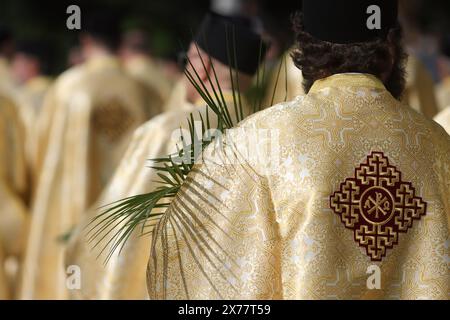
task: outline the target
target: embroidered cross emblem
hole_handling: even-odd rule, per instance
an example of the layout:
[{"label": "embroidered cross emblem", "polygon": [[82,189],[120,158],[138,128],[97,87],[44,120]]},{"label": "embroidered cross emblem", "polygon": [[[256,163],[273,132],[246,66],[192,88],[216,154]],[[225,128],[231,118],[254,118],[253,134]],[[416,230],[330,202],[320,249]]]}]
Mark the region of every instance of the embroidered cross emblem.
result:
[{"label": "embroidered cross emblem", "polygon": [[367,159],[367,161],[356,168],[354,178],[350,178],[341,183],[339,191],[330,196],[330,206],[334,213],[339,215],[344,226],[354,232],[354,239],[360,246],[365,248],[367,254],[372,261],[380,261],[386,256],[387,250],[398,244],[400,233],[406,233],[413,225],[413,220],[420,220],[426,213],[427,203],[417,196],[412,183],[402,181],[401,172],[395,167],[390,165],[387,157],[381,152],[373,152]]}]

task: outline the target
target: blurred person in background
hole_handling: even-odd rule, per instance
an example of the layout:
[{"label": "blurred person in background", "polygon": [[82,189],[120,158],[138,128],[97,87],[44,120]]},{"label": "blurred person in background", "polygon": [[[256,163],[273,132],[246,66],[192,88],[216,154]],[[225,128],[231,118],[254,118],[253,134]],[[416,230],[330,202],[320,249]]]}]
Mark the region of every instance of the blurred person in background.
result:
[{"label": "blurred person in background", "polygon": [[408,57],[406,69],[406,87],[402,99],[407,105],[431,119],[439,112],[438,105],[435,93],[435,84],[430,73],[423,63],[412,54]]},{"label": "blurred person in background", "polygon": [[[438,85],[436,89],[436,93],[439,105],[439,109],[442,111],[446,109],[450,108],[450,72],[442,72],[445,76],[443,77],[441,81]],[[441,44],[442,52],[445,58],[442,62],[441,70],[446,68],[450,71],[450,33],[448,34],[443,34]]]},{"label": "blurred person in background", "polygon": [[292,57],[291,58],[294,42],[294,34],[292,28],[292,18],[295,12],[301,10],[301,2],[287,0],[281,1],[281,3],[268,0],[259,1],[259,15],[261,19],[265,37],[267,37],[270,47],[265,64],[265,70],[260,72],[261,74],[266,73],[266,81],[267,81],[263,105],[266,107],[279,103],[293,100],[297,96],[304,94],[304,90],[302,86],[303,77],[301,71],[295,67]]},{"label": "blurred person in background", "polygon": [[44,98],[51,84],[51,79],[49,73],[48,65],[50,61],[50,48],[42,41],[28,41],[20,43],[12,60],[11,69],[12,75],[18,87],[17,89],[20,101],[20,112],[26,131],[25,147],[28,167],[31,174],[31,185],[34,185],[36,147],[37,147],[36,130],[35,126],[42,108]]},{"label": "blurred person in background", "polygon": [[73,45],[75,46],[70,47],[67,57],[67,65],[70,69],[70,67],[74,67],[83,63],[84,61],[83,54],[81,48],[77,45]]},{"label": "blurred person in background", "polygon": [[0,84],[0,299],[14,298],[15,282],[15,278],[17,274],[19,262],[22,257],[26,238],[28,218],[27,198],[28,184],[26,170],[24,145],[23,145],[25,134],[16,103],[11,95]]},{"label": "blurred person in background", "polygon": [[10,69],[10,63],[15,51],[15,43],[13,35],[9,28],[0,25],[0,82],[7,85],[12,85],[13,80]]},{"label": "blurred person in background", "polygon": [[[446,130],[450,136],[450,73],[447,77],[443,78],[442,82],[438,85],[437,89],[437,95],[441,111],[434,119],[438,123]],[[450,36],[444,36],[442,43],[443,52],[450,60]]]},{"label": "blurred person in background", "polygon": [[111,12],[91,10],[84,15],[83,27],[79,35],[80,45],[85,63],[70,69],[57,78],[47,94],[37,129],[38,140],[36,161],[37,179],[37,187],[33,196],[32,219],[28,240],[19,298],[24,299],[67,299],[66,274],[64,268],[65,239],[72,229],[80,220],[82,215],[89,206],[93,204],[109,180],[125,150],[132,133],[146,118],[144,100],[138,84],[121,68],[119,60],[116,54],[120,39],[118,15]]},{"label": "blurred person in background", "polygon": [[[159,185],[157,181],[157,170],[148,167],[148,160],[166,156],[177,151],[176,145],[179,141],[179,128],[188,129],[187,121],[191,113],[198,122],[200,119],[199,112],[205,120],[207,106],[194,86],[185,78],[186,95],[183,102],[168,108],[172,110],[165,112],[146,123],[136,130],[131,143],[111,182],[96,204],[91,209],[86,216],[86,220],[79,228],[67,256],[66,265],[79,265],[84,276],[81,290],[74,292],[74,299],[147,299],[146,276],[147,262],[150,252],[151,240],[149,236],[139,234],[141,227],[138,227],[120,253],[116,251],[104,266],[105,259],[111,251],[113,243],[106,245],[114,233],[108,234],[102,232],[97,239],[104,237],[99,245],[95,247],[96,242],[88,242],[89,237],[86,233],[85,225],[102,212],[98,209],[124,198],[154,191]],[[224,16],[212,13],[205,17],[189,48],[187,56],[190,62],[186,67],[191,72],[196,71],[199,75],[198,83],[204,85],[212,96],[214,91],[208,79],[214,79],[214,71],[218,79],[226,103],[233,119],[237,117],[235,112],[230,75],[230,67],[234,76],[239,78],[239,92],[244,93],[249,89],[253,78],[259,66],[258,56],[264,57],[266,50],[261,38],[251,27],[248,19],[235,16]],[[227,41],[232,42],[231,37],[227,38],[227,34],[235,27],[235,46],[238,50],[237,61],[238,69],[233,69],[234,61],[229,61],[227,54]],[[211,125],[214,129],[217,121],[210,109]],[[244,115],[250,114],[250,108],[243,102]],[[121,226],[114,226],[116,233]]]},{"label": "blurred person in background", "polygon": [[172,90],[175,85],[183,76],[183,70],[180,66],[179,61],[179,52],[169,52],[159,57],[159,62],[161,65],[162,70],[165,76],[172,84]]},{"label": "blurred person in background", "polygon": [[146,32],[140,29],[131,29],[123,34],[119,54],[127,72],[142,85],[146,100],[147,113],[147,117],[150,118],[162,112],[162,108],[169,98],[173,86],[168,78],[166,78],[161,67],[153,57],[152,59],[149,41]]},{"label": "blurred person in background", "polygon": [[447,107],[438,114],[434,119],[434,120],[444,128],[449,135],[450,135],[450,107]]},{"label": "blurred person in background", "polygon": [[11,32],[6,27],[0,27],[0,298],[13,298],[16,290],[16,279],[26,240],[28,217],[29,190],[28,177],[25,155],[25,129],[20,114],[20,104],[10,71],[10,61],[14,53],[14,39]]},{"label": "blurred person in background", "polygon": [[16,287],[16,278],[19,265],[22,258],[26,240],[28,222],[29,218],[27,205],[28,201],[28,181],[24,148],[25,132],[19,112],[19,108],[14,96],[8,88],[0,84],[0,299],[5,298],[13,298]]},{"label": "blurred person in background", "polygon": [[435,65],[434,61],[437,56],[434,38],[424,33],[423,27],[419,21],[420,10],[426,4],[421,0],[399,0],[399,19],[403,27],[404,33],[404,42],[409,55],[406,68],[406,88],[403,97],[403,101],[415,110],[432,119],[439,111],[438,105],[435,94],[435,84],[436,78]]}]

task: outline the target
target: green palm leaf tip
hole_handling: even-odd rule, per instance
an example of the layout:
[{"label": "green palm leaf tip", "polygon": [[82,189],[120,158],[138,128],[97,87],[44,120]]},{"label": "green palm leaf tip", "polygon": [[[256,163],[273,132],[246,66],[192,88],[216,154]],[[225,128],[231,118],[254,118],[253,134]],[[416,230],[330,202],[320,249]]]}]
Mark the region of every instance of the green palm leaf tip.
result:
[{"label": "green palm leaf tip", "polygon": [[[159,186],[155,191],[145,194],[132,196],[103,207],[101,212],[89,222],[86,228],[88,241],[94,248],[102,245],[98,258],[109,248],[104,263],[108,262],[117,250],[121,252],[127,241],[137,228],[141,229],[141,234],[149,234],[169,206],[171,201],[177,194],[199,155],[212,142],[213,138],[210,134],[204,140],[197,135],[194,124],[194,117],[192,113],[188,120],[189,134],[188,138],[181,134],[181,141],[182,147],[175,153],[166,157],[151,160],[153,164],[149,167],[157,172]],[[208,91],[188,57],[187,61],[192,70],[185,68],[185,75],[206,103],[207,107],[205,116],[199,113],[200,120],[203,132],[209,132],[210,128],[222,132],[233,127],[245,118],[245,111],[242,103],[237,69],[230,66],[229,70],[232,81],[233,107],[236,114],[236,119],[231,118],[229,106],[224,97],[211,57],[207,56],[212,67],[212,77],[208,73],[208,83],[212,91]],[[228,32],[226,37],[229,59],[236,65],[236,48],[233,28],[232,37],[233,45],[229,45],[230,41]],[[261,78],[258,72],[257,91],[264,83],[265,64]],[[217,119],[217,128],[211,128],[210,110]],[[261,100],[259,96],[254,105],[253,112],[261,110]],[[203,66],[206,70],[205,63],[200,55]],[[197,52],[201,50],[196,46]]]}]

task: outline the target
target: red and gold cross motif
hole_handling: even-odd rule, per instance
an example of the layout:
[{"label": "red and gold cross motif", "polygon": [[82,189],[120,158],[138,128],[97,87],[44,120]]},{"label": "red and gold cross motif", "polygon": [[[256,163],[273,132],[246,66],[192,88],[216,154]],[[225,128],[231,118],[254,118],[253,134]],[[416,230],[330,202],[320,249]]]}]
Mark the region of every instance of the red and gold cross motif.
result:
[{"label": "red and gold cross motif", "polygon": [[339,191],[330,196],[330,207],[341,219],[346,228],[354,231],[354,239],[360,246],[365,248],[367,254],[372,261],[380,261],[386,256],[387,250],[398,244],[400,233],[406,233],[413,225],[413,220],[419,220],[426,214],[427,203],[417,196],[412,183],[402,181],[402,174],[395,166],[391,166],[387,157],[381,152],[373,152],[367,158],[366,162],[355,169],[355,175],[341,183]]}]

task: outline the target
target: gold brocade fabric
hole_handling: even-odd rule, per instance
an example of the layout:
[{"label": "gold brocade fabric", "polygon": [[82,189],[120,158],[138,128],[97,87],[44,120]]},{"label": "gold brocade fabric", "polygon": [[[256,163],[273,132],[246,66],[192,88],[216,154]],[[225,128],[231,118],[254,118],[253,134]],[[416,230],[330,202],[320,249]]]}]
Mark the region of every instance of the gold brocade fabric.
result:
[{"label": "gold brocade fabric", "polygon": [[66,245],[63,240],[65,235],[72,230],[88,207],[93,204],[109,181],[124,152],[134,130],[146,120],[143,99],[136,83],[121,69],[117,60],[109,56],[98,56],[89,60],[84,64],[67,71],[58,78],[46,97],[37,128],[38,146],[36,161],[36,168],[39,172],[32,208],[32,218],[21,284],[20,299],[63,299],[67,297],[66,284],[66,270],[64,270],[64,256]]},{"label": "gold brocade fabric", "polygon": [[5,259],[9,257],[13,257],[20,260],[23,253],[27,231],[28,215],[26,204],[27,184],[24,149],[23,143],[24,137],[24,131],[18,112],[18,108],[9,91],[0,84],[0,299],[12,298],[14,288],[7,288],[8,283],[4,268]]},{"label": "gold brocade fabric", "polygon": [[[127,151],[120,164],[111,182],[105,190],[97,203],[88,213],[71,245],[66,258],[66,265],[79,265],[83,275],[81,289],[72,292],[72,298],[77,299],[147,299],[146,274],[147,263],[149,256],[151,240],[149,235],[140,236],[141,226],[130,238],[121,252],[115,252],[105,266],[105,259],[113,246],[109,244],[101,255],[101,252],[114,233],[103,239],[97,248],[93,248],[97,241],[88,244],[86,235],[82,230],[85,225],[101,212],[97,208],[105,206],[127,197],[155,191],[159,185],[156,181],[160,180],[155,170],[148,167],[152,164],[148,160],[167,156],[177,151],[176,144],[180,142],[177,134],[180,127],[188,131],[188,119],[191,113],[198,122],[200,119],[198,111],[205,117],[205,103],[200,101],[194,105],[185,102],[178,106],[178,111],[171,111],[161,114],[140,127],[135,133]],[[233,104],[232,94],[224,93],[224,97],[227,104]],[[215,125],[215,118],[210,112],[211,126]],[[100,240],[105,233],[100,233],[96,238]],[[230,105],[231,117],[235,116]],[[171,106],[171,110],[175,110],[175,106]]]},{"label": "gold brocade fabric", "polygon": [[435,93],[435,85],[431,76],[423,64],[414,56],[410,55],[406,67],[406,80],[407,80],[405,93],[403,99],[405,104],[409,105],[410,107],[426,116],[427,118],[432,119],[439,112],[439,108]]},{"label": "gold brocade fabric", "polygon": [[444,128],[450,136],[450,106],[449,106],[438,114],[435,118],[434,120]]},{"label": "gold brocade fabric", "polygon": [[439,108],[442,111],[447,108],[450,107],[450,76],[449,76],[443,80],[436,88],[436,94],[438,102]]},{"label": "gold brocade fabric", "polygon": [[[184,185],[155,229],[148,267],[148,291],[152,299],[449,299],[450,281],[449,269],[450,181],[450,137],[442,128],[393,98],[376,77],[360,74],[341,74],[316,82],[309,94],[273,107],[249,117],[236,128],[228,131],[221,145],[213,145],[205,151],[202,163],[195,166]],[[374,267],[379,271],[380,289],[367,286]]]}]

